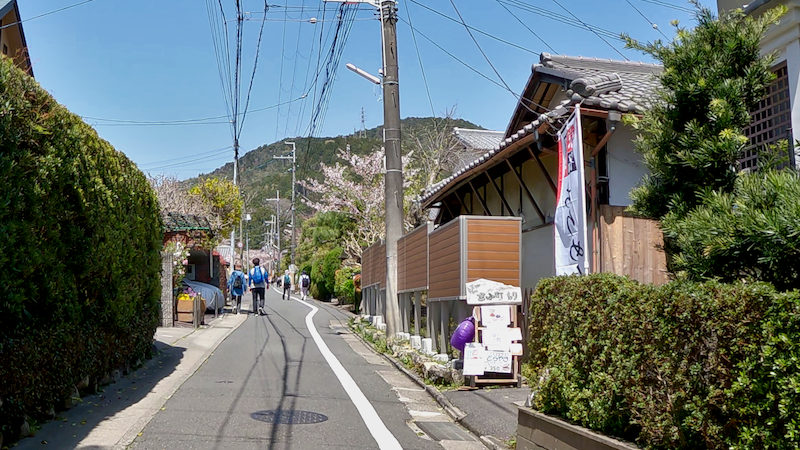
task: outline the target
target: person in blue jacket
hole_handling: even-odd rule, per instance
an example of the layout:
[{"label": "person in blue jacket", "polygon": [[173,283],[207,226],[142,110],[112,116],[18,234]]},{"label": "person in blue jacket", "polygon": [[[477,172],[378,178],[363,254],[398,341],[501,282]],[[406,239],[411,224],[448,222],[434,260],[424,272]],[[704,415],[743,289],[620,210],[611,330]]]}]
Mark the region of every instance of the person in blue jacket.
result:
[{"label": "person in blue jacket", "polygon": [[242,271],[242,266],[239,262],[234,264],[234,269],[228,281],[228,287],[231,293],[231,299],[235,306],[236,314],[239,314],[241,307],[241,302],[242,296],[247,289],[247,285],[244,274]]}]

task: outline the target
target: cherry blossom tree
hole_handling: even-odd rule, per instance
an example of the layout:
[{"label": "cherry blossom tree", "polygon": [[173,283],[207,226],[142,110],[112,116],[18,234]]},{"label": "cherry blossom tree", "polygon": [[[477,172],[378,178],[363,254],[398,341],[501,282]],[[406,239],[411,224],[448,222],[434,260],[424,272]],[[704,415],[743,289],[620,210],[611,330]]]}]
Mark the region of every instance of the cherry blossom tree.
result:
[{"label": "cherry blossom tree", "polygon": [[320,169],[321,175],[320,180],[311,179],[299,182],[311,195],[312,199],[303,198],[303,202],[318,212],[337,212],[345,214],[353,220],[355,225],[344,233],[342,245],[348,259],[359,261],[362,248],[375,242],[384,236],[384,196],[383,151],[378,151],[365,155],[352,154],[349,147],[344,150],[340,149],[337,155],[341,161],[330,165],[322,164]]}]

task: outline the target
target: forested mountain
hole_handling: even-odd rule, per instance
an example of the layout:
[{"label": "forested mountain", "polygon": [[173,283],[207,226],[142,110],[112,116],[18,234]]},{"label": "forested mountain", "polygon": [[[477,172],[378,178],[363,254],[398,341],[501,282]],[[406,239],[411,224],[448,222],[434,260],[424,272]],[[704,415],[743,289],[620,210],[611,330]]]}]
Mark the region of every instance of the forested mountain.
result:
[{"label": "forested mountain", "polygon": [[[297,168],[297,180],[320,177],[319,169],[321,164],[333,164],[337,159],[337,151],[348,146],[354,154],[368,154],[380,149],[383,126],[352,134],[333,137],[307,138],[303,137],[289,138],[247,151],[239,159],[238,182],[245,200],[245,212],[251,214],[252,220],[246,225],[251,231],[251,246],[257,246],[262,243],[266,230],[263,224],[275,211],[275,202],[266,200],[276,196],[276,191],[280,190],[282,223],[285,224],[289,219],[290,206],[291,164],[288,160],[276,160],[273,156],[288,155],[292,148],[283,142],[294,141],[296,146]],[[441,118],[421,118],[411,117],[401,120],[402,134],[402,146],[405,154],[411,146],[414,137],[441,124]],[[214,177],[233,179],[233,163],[231,162],[207,174],[202,174],[197,178],[187,180],[187,184],[195,184],[200,178]],[[297,220],[314,213],[301,202],[302,188],[298,186]],[[473,123],[460,119],[448,119],[447,127],[481,128]]]}]

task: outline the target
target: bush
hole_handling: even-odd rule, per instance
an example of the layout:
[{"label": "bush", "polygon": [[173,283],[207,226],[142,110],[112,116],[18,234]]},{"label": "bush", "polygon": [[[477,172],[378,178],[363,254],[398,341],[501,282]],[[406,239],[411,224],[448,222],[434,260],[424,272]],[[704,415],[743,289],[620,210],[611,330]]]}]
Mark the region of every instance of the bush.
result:
[{"label": "bush", "polygon": [[158,318],[160,291],[160,253],[162,232],[157,200],[143,174],[127,158],[97,136],[95,131],[59,104],[32,79],[13,66],[8,58],[0,58],[0,175],[5,187],[0,192],[0,263],[4,269],[0,274],[0,380],[0,424],[4,436],[14,438],[25,415],[36,417],[72,394],[75,385],[87,375],[95,382],[114,369],[131,364],[149,354]]},{"label": "bush", "polygon": [[356,273],[360,272],[359,268],[352,267],[343,267],[335,272],[335,294],[338,299],[340,304],[355,304],[355,289],[353,277]]},{"label": "bush", "polygon": [[532,298],[529,350],[534,374],[534,406],[544,412],[556,414],[585,426],[632,440],[651,448],[721,448],[736,447],[759,448],[797,448],[800,440],[800,292],[779,293],[767,283],[738,284],[675,282],[659,287],[643,285],[614,275],[600,274],[581,277],[560,277],[542,280]]},{"label": "bush", "polygon": [[733,193],[707,193],[703,195],[701,205],[682,217],[667,215],[662,224],[662,228],[671,248],[671,269],[680,275],[697,280],[712,278],[729,281],[745,278],[770,282],[782,290],[800,288],[800,178],[792,171],[766,171],[755,173],[738,175]]},{"label": "bush", "polygon": [[316,254],[312,259],[312,266],[311,275],[312,285],[310,290],[314,298],[322,300],[329,300],[333,294],[335,289],[336,271],[341,267],[341,256],[343,251],[339,246],[331,250]]}]

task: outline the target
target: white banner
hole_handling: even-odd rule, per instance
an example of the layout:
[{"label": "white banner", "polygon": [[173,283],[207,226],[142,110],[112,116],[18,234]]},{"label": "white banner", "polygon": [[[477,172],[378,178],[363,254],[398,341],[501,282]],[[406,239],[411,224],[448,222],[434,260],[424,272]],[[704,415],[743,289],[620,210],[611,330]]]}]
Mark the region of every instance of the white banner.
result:
[{"label": "white banner", "polygon": [[559,165],[557,206],[554,220],[555,240],[555,257],[556,275],[583,274],[588,274],[586,211],[585,175],[579,105],[576,105],[574,112],[569,118],[558,134]]}]

